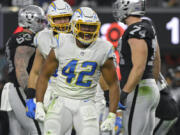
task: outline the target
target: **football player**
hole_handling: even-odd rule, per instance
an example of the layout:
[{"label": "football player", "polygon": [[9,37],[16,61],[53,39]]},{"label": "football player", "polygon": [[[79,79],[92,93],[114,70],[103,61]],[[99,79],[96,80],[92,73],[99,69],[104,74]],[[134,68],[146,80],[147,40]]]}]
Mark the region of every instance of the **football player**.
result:
[{"label": "football player", "polygon": [[[154,130],[153,135],[166,135],[172,127],[173,126],[174,126],[178,118],[179,114],[178,102],[175,99],[173,93],[174,95],[172,88],[169,86],[168,85],[165,79],[161,73],[160,73],[158,81],[158,87],[160,91],[160,101],[156,110],[156,126]],[[177,93],[174,94],[177,95]]]},{"label": "football player", "polygon": [[[179,111],[180,111],[180,67],[178,64],[176,67],[172,68],[171,67],[168,71],[168,73],[166,77],[168,83],[170,87],[171,92],[173,97],[177,103]],[[169,131],[169,135],[172,134],[177,134],[175,135],[179,134],[180,130],[180,113],[178,113],[178,119],[174,126],[172,128],[170,132]]]},{"label": "football player", "polygon": [[[33,66],[31,70],[28,83],[28,87],[26,90],[28,94],[28,96],[26,102],[26,107],[28,108],[26,114],[29,117],[34,119],[35,117],[35,111],[36,105],[34,101],[35,96],[35,92],[37,79],[38,77],[45,60],[50,51],[50,45],[53,44],[54,36],[59,33],[68,33],[71,31],[70,28],[70,20],[72,16],[73,12],[70,6],[67,2],[65,2],[62,0],[56,0],[51,3],[48,8],[47,13],[47,17],[50,27],[45,29],[37,34],[34,39],[34,44],[37,46],[35,58],[33,64]],[[54,74],[52,76],[48,84],[48,89],[47,89],[44,101],[44,107],[47,109],[50,102],[51,96],[54,96],[50,93],[55,89],[55,81],[58,75],[57,70],[56,70]],[[67,131],[71,132],[71,130]],[[69,134],[71,134],[70,133],[66,133]]]},{"label": "football player", "polygon": [[[98,17],[96,13],[90,8],[86,7],[81,7],[75,11],[72,17],[71,22],[72,34],[65,34],[61,33],[56,36],[56,42],[53,46],[43,67],[37,82],[36,101],[37,99],[36,107],[36,111],[35,118],[39,120],[45,120],[44,132],[48,134],[63,134],[73,125],[78,135],[99,135],[99,123],[96,109],[94,100],[97,86],[101,72],[110,89],[110,111],[106,120],[102,124],[101,130],[105,131],[109,131],[114,129],[115,121],[116,114],[115,114],[119,99],[119,84],[117,76],[116,69],[114,65],[113,60],[115,56],[113,46],[108,42],[98,38],[100,26],[100,22]],[[58,67],[58,73],[54,97],[51,103],[48,108],[46,116],[45,114],[43,104],[44,94],[48,85],[48,81],[51,75]]]},{"label": "football player", "polygon": [[[25,111],[26,113],[25,106],[25,99],[26,97],[24,89],[27,87],[29,72],[31,68],[35,52],[35,47],[33,44],[33,39],[36,33],[43,29],[44,29],[45,23],[45,15],[43,9],[37,6],[33,5],[29,5],[19,10],[18,17],[18,22],[19,26],[23,28],[22,31],[12,35],[9,39],[6,45],[6,52],[7,60],[9,65],[8,78],[8,83],[4,86],[4,90],[6,94],[3,101],[4,103],[4,108],[6,108],[9,114],[10,126],[10,134],[17,135],[23,135],[27,134],[34,135],[40,135],[43,133],[42,132],[39,125],[36,120],[33,120],[27,117],[26,118]],[[26,132],[21,133],[21,127],[26,130],[24,131]],[[17,118],[18,122],[16,120]],[[18,123],[19,121],[20,125]]]},{"label": "football player", "polygon": [[157,42],[155,29],[150,21],[141,19],[141,18],[145,13],[145,0],[117,0],[113,5],[113,14],[116,20],[124,22],[128,26],[121,39],[118,47],[120,55],[120,66],[122,78],[120,82],[121,84],[121,88],[120,103],[127,107],[123,112],[123,121],[124,135],[152,135],[154,127],[155,119],[155,110],[159,102],[160,94],[159,96],[159,91],[154,78],[154,73],[153,71],[156,54]]},{"label": "football player", "polygon": [[[41,70],[43,64],[46,58],[50,51],[50,45],[53,44],[55,35],[56,35],[59,33],[69,33],[70,31],[70,20],[72,16],[73,12],[70,6],[67,2],[65,2],[62,0],[56,0],[49,5],[47,13],[47,16],[50,27],[48,28],[46,28],[37,34],[34,39],[34,44],[37,46],[36,53],[34,61],[30,74],[28,82],[28,87],[26,90],[28,94],[29,92],[29,96],[26,103],[28,109],[27,114],[30,118],[34,118],[35,116],[35,104],[33,100],[34,97],[35,99],[35,92],[37,79]],[[54,86],[55,86],[55,82],[57,75],[57,69],[56,71],[52,76],[52,77],[49,82],[47,94],[45,101],[44,99],[45,105],[46,106],[48,106],[50,95],[50,91],[52,91]]]}]

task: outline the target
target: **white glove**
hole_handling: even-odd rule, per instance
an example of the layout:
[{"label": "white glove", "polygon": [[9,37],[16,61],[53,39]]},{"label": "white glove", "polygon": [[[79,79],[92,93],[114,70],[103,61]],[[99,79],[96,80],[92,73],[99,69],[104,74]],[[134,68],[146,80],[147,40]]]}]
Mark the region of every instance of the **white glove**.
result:
[{"label": "white glove", "polygon": [[110,111],[107,118],[101,125],[101,131],[106,132],[113,131],[115,126],[116,114],[111,112]]},{"label": "white glove", "polygon": [[38,102],[37,101],[36,106],[35,119],[41,122],[44,122],[45,117],[45,113],[44,109],[43,104],[42,102]]}]

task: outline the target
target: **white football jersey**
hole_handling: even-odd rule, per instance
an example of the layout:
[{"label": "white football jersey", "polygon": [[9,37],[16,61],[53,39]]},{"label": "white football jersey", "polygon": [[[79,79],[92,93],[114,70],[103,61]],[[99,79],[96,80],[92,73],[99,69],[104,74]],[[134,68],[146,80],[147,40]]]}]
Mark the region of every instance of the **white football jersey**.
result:
[{"label": "white football jersey", "polygon": [[[45,59],[46,59],[51,49],[52,43],[53,45],[55,41],[56,42],[55,38],[54,37],[53,31],[47,28],[45,28],[45,29],[36,34],[36,36],[34,38],[34,44],[40,52],[41,54],[44,58]],[[50,84],[56,83],[55,82],[57,75],[57,69],[56,71],[52,76],[49,81],[49,85]]]},{"label": "white football jersey", "polygon": [[52,40],[56,40],[54,38],[53,31],[47,28],[45,28],[45,29],[36,34],[36,36],[34,38],[34,43],[35,45],[38,49],[45,59],[46,59],[46,58],[48,55],[51,49],[52,44],[55,44],[53,43],[54,41]]},{"label": "white football jersey", "polygon": [[99,83],[97,86],[97,90],[96,94],[95,99],[96,102],[100,101],[105,100],[104,93],[103,89],[101,87]]},{"label": "white football jersey", "polygon": [[66,97],[76,99],[85,99],[94,98],[96,91],[96,87],[99,80],[100,74],[100,67],[104,64],[107,59],[111,58],[115,58],[114,49],[111,43],[102,39],[98,38],[95,43],[91,44],[88,48],[84,49],[85,48],[80,48],[76,45],[76,41],[72,34],[62,34],[62,33],[58,35],[57,34],[56,39],[57,43],[53,46],[57,60],[59,61],[58,74],[56,85],[56,90],[58,94],[64,97]]}]

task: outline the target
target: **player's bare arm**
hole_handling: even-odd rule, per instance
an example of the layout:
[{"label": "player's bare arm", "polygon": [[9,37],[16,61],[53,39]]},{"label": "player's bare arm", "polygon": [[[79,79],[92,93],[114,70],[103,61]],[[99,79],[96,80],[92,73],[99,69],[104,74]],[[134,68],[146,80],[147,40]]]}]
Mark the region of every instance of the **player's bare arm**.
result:
[{"label": "player's bare arm", "polygon": [[116,110],[118,105],[120,94],[120,88],[118,79],[115,66],[113,62],[113,59],[108,59],[105,63],[101,69],[103,77],[106,83],[108,84],[109,88],[110,101],[109,110],[111,112],[116,113]]},{"label": "player's bare arm", "polygon": [[133,90],[134,90],[136,86],[139,82],[141,79],[145,69],[147,60],[148,52],[147,44],[146,44],[145,40],[141,39],[132,38],[128,40],[129,46],[130,44],[131,52],[132,56],[131,57],[133,66],[129,75],[128,80],[123,89],[125,92],[129,93]]},{"label": "player's bare arm", "polygon": [[160,53],[159,44],[157,44],[155,57],[154,64],[153,72],[155,80],[157,81],[158,79],[161,68],[161,60]]},{"label": "player's bare arm", "polygon": [[52,48],[44,64],[39,77],[37,82],[36,89],[37,87],[36,92],[36,101],[39,102],[43,102],[45,92],[47,88],[48,82],[49,79],[52,74],[54,73],[58,66],[58,62],[55,56],[55,53],[53,49]]},{"label": "player's bare arm", "polygon": [[107,91],[105,90],[109,90],[108,86],[103,77],[101,73],[101,75],[99,81],[100,87],[101,85],[102,90]]},{"label": "player's bare arm", "polygon": [[35,48],[30,47],[26,46],[19,46],[16,50],[16,52],[14,60],[16,71],[16,75],[19,85],[24,89],[25,89],[28,83],[28,74],[27,69],[29,61],[35,51]]},{"label": "player's bare arm", "polygon": [[31,88],[36,89],[36,85],[38,77],[40,73],[40,72],[45,60],[44,59],[42,55],[41,54],[37,48],[36,51],[35,57],[31,71],[29,77],[28,84],[28,88]]}]

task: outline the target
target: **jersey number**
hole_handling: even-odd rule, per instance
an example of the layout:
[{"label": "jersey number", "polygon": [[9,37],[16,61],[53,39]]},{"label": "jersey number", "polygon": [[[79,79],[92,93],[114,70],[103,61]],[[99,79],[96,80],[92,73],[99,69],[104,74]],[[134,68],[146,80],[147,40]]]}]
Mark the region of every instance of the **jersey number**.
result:
[{"label": "jersey number", "polygon": [[133,28],[134,28],[131,32],[130,30],[130,34],[134,35],[134,33],[141,30],[141,27],[135,25]]},{"label": "jersey number", "polygon": [[136,25],[132,27],[134,28],[131,32],[130,30],[130,34],[134,35],[137,31],[138,33],[141,37],[142,38],[146,37],[145,36],[145,31],[140,29],[142,28],[140,26],[136,26]]},{"label": "jersey number", "polygon": [[[78,60],[73,60],[70,62],[63,68],[62,73],[64,76],[68,76],[67,77],[66,81],[69,83],[72,83],[72,80],[76,78],[77,78],[76,83],[74,84],[85,87],[90,87],[90,86],[92,82],[92,80],[89,80],[85,81],[82,79],[86,76],[92,76],[95,72],[97,65],[97,63],[95,62],[88,62],[90,61],[86,62],[88,61],[82,63],[81,67],[86,67],[90,66],[91,68],[90,70],[86,71],[82,71],[79,73],[76,72],[76,67],[78,64]],[[75,76],[78,75],[77,77]]]},{"label": "jersey number", "polygon": [[32,38],[30,34],[22,34],[24,35],[20,35],[20,36],[16,38],[17,43],[20,44],[24,42],[25,41],[30,41]]}]

